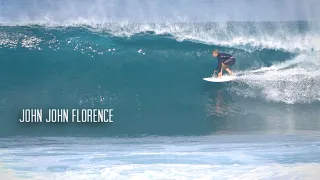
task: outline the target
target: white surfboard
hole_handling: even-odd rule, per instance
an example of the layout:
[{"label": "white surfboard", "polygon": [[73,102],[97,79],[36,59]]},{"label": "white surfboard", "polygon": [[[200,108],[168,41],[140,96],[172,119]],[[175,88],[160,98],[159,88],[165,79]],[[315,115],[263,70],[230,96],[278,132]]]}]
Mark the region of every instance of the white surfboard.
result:
[{"label": "white surfboard", "polygon": [[226,82],[234,80],[236,77],[237,76],[222,76],[221,78],[213,77],[203,78],[203,80],[211,82]]}]

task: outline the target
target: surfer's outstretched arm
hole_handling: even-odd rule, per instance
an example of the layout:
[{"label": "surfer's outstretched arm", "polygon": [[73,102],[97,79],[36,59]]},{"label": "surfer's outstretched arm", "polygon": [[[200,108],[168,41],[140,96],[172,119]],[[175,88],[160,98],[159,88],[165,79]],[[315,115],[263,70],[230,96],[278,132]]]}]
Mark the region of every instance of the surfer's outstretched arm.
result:
[{"label": "surfer's outstretched arm", "polygon": [[217,72],[219,73],[221,70],[221,63],[218,63],[218,64],[212,75],[212,76],[215,75],[216,71]]},{"label": "surfer's outstretched arm", "polygon": [[222,61],[219,60],[218,63],[217,67],[215,71],[216,72],[218,72],[218,77],[221,77],[222,73]]}]

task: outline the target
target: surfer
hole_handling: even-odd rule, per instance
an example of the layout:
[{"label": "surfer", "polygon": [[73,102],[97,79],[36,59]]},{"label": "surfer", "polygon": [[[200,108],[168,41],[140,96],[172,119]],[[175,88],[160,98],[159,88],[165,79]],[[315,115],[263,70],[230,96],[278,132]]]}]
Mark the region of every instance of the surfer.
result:
[{"label": "surfer", "polygon": [[228,68],[235,64],[236,60],[232,55],[224,53],[221,53],[217,50],[213,50],[212,55],[218,59],[218,65],[216,69],[215,71],[214,69],[214,75],[217,71],[218,73],[218,78],[221,78],[223,70],[225,70],[230,74],[228,75],[233,75],[232,71]]}]

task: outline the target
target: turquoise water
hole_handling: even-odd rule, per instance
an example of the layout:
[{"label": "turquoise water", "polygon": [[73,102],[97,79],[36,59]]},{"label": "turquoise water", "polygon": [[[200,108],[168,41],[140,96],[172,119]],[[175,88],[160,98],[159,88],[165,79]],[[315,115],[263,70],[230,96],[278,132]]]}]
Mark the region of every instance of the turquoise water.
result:
[{"label": "turquoise water", "polygon": [[[99,30],[78,27],[52,28],[41,26],[1,26],[1,78],[2,128],[1,135],[73,135],[114,136],[147,134],[152,135],[206,135],[221,131],[263,131],[284,130],[284,119],[298,125],[289,131],[302,130],[307,126],[315,130],[319,129],[319,77],[314,68],[318,68],[318,52],[307,48],[312,45],[307,38],[311,24],[307,22],[274,23],[270,22],[255,23],[250,22],[230,23],[226,31],[234,32],[234,39],[224,36],[219,23],[186,25],[182,24],[163,25],[167,27],[180,27],[175,33],[164,32],[159,34],[149,28],[159,28],[158,25],[150,24],[143,26],[135,24],[126,25],[118,30],[130,31],[131,27],[142,28],[149,27],[147,32],[143,30],[129,37],[117,36],[109,32],[109,25]],[[45,114],[48,109],[57,108],[110,108],[114,109],[113,123],[100,125],[94,124],[50,124],[46,123],[34,124],[17,123],[22,114],[22,108],[42,108]],[[232,70],[241,75],[236,81],[220,84],[208,83],[201,78],[208,77],[216,67],[218,61],[210,55],[213,49],[232,54],[238,59]],[[225,40],[219,44],[198,40],[199,33],[194,33],[194,39],[177,40],[177,36],[197,30],[211,38],[212,42],[217,41],[213,35],[217,31]],[[280,41],[278,37],[265,36],[267,32],[273,33],[278,26],[304,41]],[[243,29],[252,26],[250,32],[241,32],[250,35],[252,39],[238,35],[237,29]],[[258,31],[257,27],[269,27],[262,36]],[[269,128],[270,122],[281,124],[276,129]]]},{"label": "turquoise water", "polygon": [[[281,1],[260,2],[236,1],[226,1],[217,7],[214,1],[183,2],[177,1],[166,4],[156,1],[94,1],[90,3],[86,1],[42,1],[40,2],[0,1],[0,179],[177,179],[313,179],[318,177],[320,157],[319,153],[320,105],[320,73],[319,50],[320,30],[317,7],[319,3],[311,1],[303,6],[297,0],[287,4]],[[39,108],[45,111],[53,108],[78,109],[99,108],[113,109],[113,123],[18,123],[25,108]],[[234,81],[223,83],[210,83],[201,79],[209,76],[217,65],[217,60],[211,56],[213,49],[234,55],[238,62],[231,68],[239,77]],[[227,13],[220,9],[233,8]],[[239,12],[234,4],[244,11]]]}]

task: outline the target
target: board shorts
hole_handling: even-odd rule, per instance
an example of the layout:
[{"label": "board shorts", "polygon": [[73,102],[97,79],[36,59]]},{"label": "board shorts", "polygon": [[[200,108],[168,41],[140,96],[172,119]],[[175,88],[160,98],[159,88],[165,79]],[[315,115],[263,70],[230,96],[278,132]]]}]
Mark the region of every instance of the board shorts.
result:
[{"label": "board shorts", "polygon": [[232,66],[236,63],[236,59],[234,57],[230,57],[230,58],[223,62],[223,64],[227,65],[228,66]]}]

